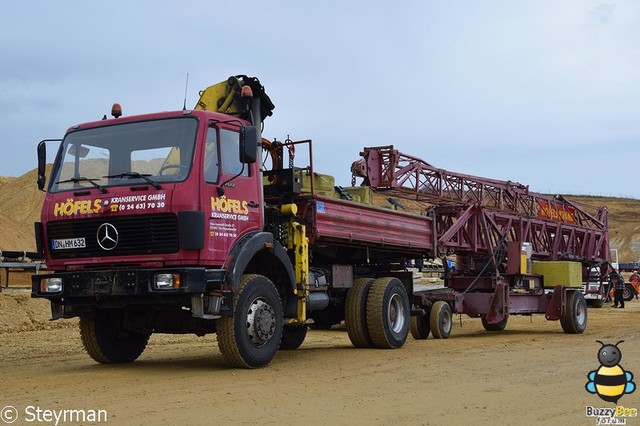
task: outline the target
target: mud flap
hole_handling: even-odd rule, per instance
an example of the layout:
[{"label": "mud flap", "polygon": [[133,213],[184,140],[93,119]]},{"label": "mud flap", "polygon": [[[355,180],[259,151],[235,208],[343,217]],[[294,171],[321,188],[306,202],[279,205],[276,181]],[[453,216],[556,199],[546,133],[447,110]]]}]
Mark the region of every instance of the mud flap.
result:
[{"label": "mud flap", "polygon": [[564,314],[566,310],[566,293],[564,286],[560,286],[560,285],[555,287],[552,295],[549,301],[545,315],[546,320],[559,320]]},{"label": "mud flap", "polygon": [[509,314],[509,294],[508,287],[504,280],[500,278],[496,284],[496,286],[486,317],[487,324],[497,324],[504,320]]}]

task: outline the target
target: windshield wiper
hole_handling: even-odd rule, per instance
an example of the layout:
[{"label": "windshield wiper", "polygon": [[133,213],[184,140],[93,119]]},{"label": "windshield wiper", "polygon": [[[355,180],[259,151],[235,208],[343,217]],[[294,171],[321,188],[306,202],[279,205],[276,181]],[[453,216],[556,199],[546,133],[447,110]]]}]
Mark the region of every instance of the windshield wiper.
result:
[{"label": "windshield wiper", "polygon": [[94,178],[80,177],[74,177],[67,180],[64,180],[56,182],[56,184],[67,183],[73,182],[74,183],[84,182],[88,182],[98,189],[103,193],[107,193],[107,192],[106,188],[100,185],[95,181],[99,179]]},{"label": "windshield wiper", "polygon": [[143,174],[136,172],[125,172],[120,174],[105,176],[102,177],[107,178],[125,178],[123,177],[132,178],[139,178],[144,180],[148,183],[152,185],[156,189],[161,189],[161,186],[156,182],[148,177],[152,174]]}]

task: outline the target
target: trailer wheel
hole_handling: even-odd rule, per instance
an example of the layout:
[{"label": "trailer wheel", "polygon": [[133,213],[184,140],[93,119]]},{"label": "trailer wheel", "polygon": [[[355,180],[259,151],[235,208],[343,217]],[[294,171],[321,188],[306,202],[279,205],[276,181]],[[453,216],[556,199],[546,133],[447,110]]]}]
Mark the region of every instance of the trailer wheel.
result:
[{"label": "trailer wheel", "polygon": [[505,316],[500,322],[493,324],[488,323],[485,315],[481,315],[481,320],[482,324],[486,331],[503,331],[505,328],[507,324],[508,320],[508,315]]},{"label": "trailer wheel", "polygon": [[635,292],[633,286],[630,284],[625,284],[625,287],[622,294],[623,300],[627,302],[632,300],[634,298]]},{"label": "trailer wheel", "polygon": [[587,305],[583,294],[579,291],[569,291],[567,293],[566,310],[564,315],[560,319],[562,328],[565,333],[574,334],[580,334],[586,329],[587,321]]},{"label": "trailer wheel", "polygon": [[294,326],[284,326],[283,331],[282,338],[280,344],[279,349],[286,350],[293,350],[297,349],[301,346],[305,339],[307,334],[308,326],[306,325],[298,325]]},{"label": "trailer wheel", "polygon": [[267,278],[261,275],[250,274],[243,276],[233,298],[233,315],[220,318],[216,326],[219,349],[228,363],[234,366],[244,368],[259,368],[268,365],[274,357],[280,345],[283,333],[283,313],[282,304],[278,293],[272,282]]},{"label": "trailer wheel", "polygon": [[97,362],[106,364],[113,363],[129,363],[137,359],[143,352],[148,342],[150,334],[139,334],[124,330],[122,326],[124,316],[122,310],[107,309],[97,309],[94,317],[80,316],[79,327],[82,343],[89,356]]},{"label": "trailer wheel", "polygon": [[453,321],[452,312],[448,303],[444,301],[436,301],[432,307],[430,315],[430,322],[431,332],[434,338],[439,339],[445,339],[449,337],[451,333]]},{"label": "trailer wheel", "polygon": [[430,319],[429,315],[411,316],[410,328],[410,332],[414,339],[419,340],[427,339],[429,335],[430,331]]},{"label": "trailer wheel", "polygon": [[345,304],[345,323],[349,338],[355,348],[367,348],[374,347],[367,327],[366,311],[367,297],[374,279],[372,278],[359,278],[354,282],[352,287],[348,291]]},{"label": "trailer wheel", "polygon": [[392,277],[383,277],[375,280],[371,285],[366,304],[367,308],[366,313],[367,327],[374,346],[378,348],[393,349],[402,347],[406,340],[409,332],[410,314],[410,306],[409,299],[404,286],[399,279]]}]

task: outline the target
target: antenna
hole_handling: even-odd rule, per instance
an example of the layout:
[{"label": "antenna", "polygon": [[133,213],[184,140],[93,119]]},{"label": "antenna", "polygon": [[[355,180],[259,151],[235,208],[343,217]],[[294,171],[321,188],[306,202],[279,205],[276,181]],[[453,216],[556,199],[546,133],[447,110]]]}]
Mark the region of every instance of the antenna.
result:
[{"label": "antenna", "polygon": [[187,93],[189,77],[189,73],[186,74],[185,90],[183,107],[183,111],[186,110]]}]

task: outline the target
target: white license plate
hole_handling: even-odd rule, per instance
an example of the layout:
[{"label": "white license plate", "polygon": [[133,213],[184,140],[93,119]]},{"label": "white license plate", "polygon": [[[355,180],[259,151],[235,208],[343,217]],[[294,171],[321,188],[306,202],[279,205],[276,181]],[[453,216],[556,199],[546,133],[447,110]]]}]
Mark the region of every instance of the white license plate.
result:
[{"label": "white license plate", "polygon": [[72,238],[70,239],[57,239],[51,240],[51,248],[54,250],[61,250],[82,248],[86,248],[85,238]]}]

